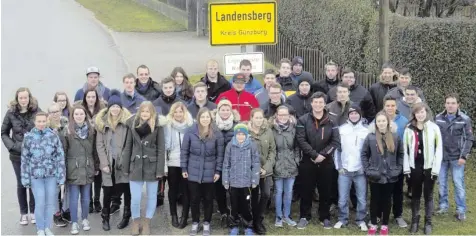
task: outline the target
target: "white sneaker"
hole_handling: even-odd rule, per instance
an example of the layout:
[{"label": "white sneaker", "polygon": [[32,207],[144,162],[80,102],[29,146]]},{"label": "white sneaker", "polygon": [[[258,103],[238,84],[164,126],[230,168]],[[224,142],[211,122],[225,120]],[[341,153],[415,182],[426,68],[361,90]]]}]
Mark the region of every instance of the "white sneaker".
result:
[{"label": "white sneaker", "polygon": [[29,217],[30,215],[30,221],[32,224],[36,224],[36,219],[34,214],[30,214]]},{"label": "white sneaker", "polygon": [[359,227],[361,231],[368,231],[368,228],[365,222],[362,221],[362,222],[358,224]]},{"label": "white sneaker", "polygon": [[340,221],[338,221],[334,226],[335,229],[341,229],[344,225],[344,223]]},{"label": "white sneaker", "polygon": [[48,228],[46,228],[45,231],[45,235],[48,236],[54,236],[53,232]]},{"label": "white sneaker", "polygon": [[70,233],[74,235],[79,234],[79,227],[78,223],[74,222],[73,224],[72,222],[72,227]]},{"label": "white sneaker", "polygon": [[85,231],[89,231],[91,229],[89,221],[87,219],[83,219],[82,224],[84,232]]},{"label": "white sneaker", "polygon": [[20,221],[20,225],[28,225],[29,221],[28,220],[28,215],[24,214],[26,215],[21,215]]},{"label": "white sneaker", "polygon": [[41,230],[37,231],[37,236],[45,236],[45,231]]}]

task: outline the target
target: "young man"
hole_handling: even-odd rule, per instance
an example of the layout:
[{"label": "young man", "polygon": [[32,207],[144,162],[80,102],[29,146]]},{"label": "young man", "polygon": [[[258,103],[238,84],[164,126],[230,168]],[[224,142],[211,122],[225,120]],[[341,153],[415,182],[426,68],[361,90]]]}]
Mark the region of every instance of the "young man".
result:
[{"label": "young man", "polygon": [[374,105],[375,105],[376,109],[376,111],[379,111],[383,109],[383,99],[390,89],[397,87],[396,86],[395,81],[398,77],[396,71],[395,71],[393,66],[389,63],[385,63],[382,68],[382,72],[380,76],[380,81],[376,83],[371,86],[369,91],[372,97]]},{"label": "young man", "polygon": [[312,96],[311,89],[311,81],[305,78],[301,78],[298,82],[298,88],[296,93],[290,96],[286,99],[286,103],[291,107],[294,109],[296,117],[298,118],[305,114],[310,112],[311,110],[311,94]]},{"label": "young man", "polygon": [[333,153],[340,147],[339,138],[340,138],[338,129],[329,118],[328,113],[325,108],[326,104],[326,95],[320,91],[311,96],[311,102],[312,110],[298,119],[296,130],[296,139],[303,154],[302,160],[299,166],[299,172],[301,183],[300,221],[297,226],[298,229],[305,229],[311,219],[312,197],[315,186],[317,185],[319,193],[319,219],[326,230],[332,228],[330,220],[330,202],[331,182],[328,180],[331,179],[334,168]]},{"label": "young man", "polygon": [[347,122],[348,118],[347,116],[349,110],[353,103],[350,99],[349,96],[350,92],[350,88],[348,84],[344,83],[340,83],[336,88],[337,88],[337,100],[334,101],[328,104],[327,105],[327,109],[329,113],[329,117],[333,122],[335,124],[339,126],[342,125]]},{"label": "young man", "polygon": [[258,108],[259,104],[254,95],[249,92],[245,91],[246,78],[245,74],[239,73],[234,75],[232,79],[233,83],[233,88],[226,92],[221,94],[217,99],[216,102],[218,104],[220,100],[224,98],[229,100],[232,104],[232,109],[236,110],[240,113],[241,121],[248,121],[250,118],[252,108]]},{"label": "young man", "polygon": [[98,68],[96,67],[89,67],[86,72],[87,80],[87,81],[81,89],[77,90],[76,94],[75,95],[74,102],[83,100],[84,94],[89,88],[95,88],[102,100],[108,101],[110,90],[100,82],[100,72]]},{"label": "young man", "polygon": [[447,213],[449,205],[448,200],[448,172],[451,171],[454,185],[456,209],[456,218],[461,221],[466,220],[466,193],[465,189],[464,174],[466,161],[470,154],[474,139],[472,128],[472,122],[471,118],[459,110],[460,102],[459,98],[457,94],[450,94],[445,97],[445,110],[436,116],[436,122],[440,129],[443,141],[443,159],[439,176],[439,209],[436,214],[442,214]]},{"label": "young man", "polygon": [[207,100],[207,86],[206,84],[202,82],[198,82],[198,83],[194,85],[193,90],[194,88],[194,96],[191,102],[187,107],[188,110],[194,119],[196,119],[196,117],[200,108],[205,107],[209,109],[210,111],[214,110],[217,106],[216,104],[212,102]]},{"label": "young man", "polygon": [[207,85],[207,88],[208,100],[214,103],[216,102],[216,100],[220,94],[225,92],[231,89],[231,86],[223,75],[220,74],[219,69],[219,65],[217,61],[215,60],[209,60],[207,63],[206,68],[206,72],[205,76],[200,80]]},{"label": "young man", "polygon": [[304,62],[303,63],[303,58],[299,56],[295,56],[292,60],[291,65],[292,72],[291,74],[291,78],[297,83],[298,80],[302,78],[305,78],[311,81],[313,81],[313,75],[309,72],[303,70],[303,66]]},{"label": "young man", "polygon": [[[245,59],[240,62],[239,66],[240,70],[240,74],[243,74],[245,77],[245,86],[244,90],[248,92],[248,93],[255,94],[258,90],[262,88],[262,86],[259,81],[254,78],[252,74],[252,65],[250,61],[246,59]],[[232,77],[232,79],[230,79],[229,83],[233,85],[234,82]]]},{"label": "young man", "polygon": [[338,82],[339,82],[337,78],[338,70],[338,65],[332,61],[329,61],[325,66],[326,75],[325,79],[313,85],[313,92],[321,91],[325,93],[326,94],[333,88],[337,86]]},{"label": "young man", "polygon": [[[264,84],[264,87],[255,92],[255,96],[258,101],[260,105],[260,107],[266,107],[268,104],[270,98],[269,95],[269,90],[272,84],[278,83],[277,82],[275,69],[267,69],[265,72],[263,80]],[[281,95],[282,100],[284,101],[286,100],[286,96],[283,92]]]},{"label": "young man", "polygon": [[416,87],[412,85],[410,85],[404,89],[405,93],[405,96],[397,100],[397,108],[398,112],[409,120],[410,120],[410,116],[412,111],[412,108],[414,104],[422,102],[422,101],[417,92],[418,91]]},{"label": "young man", "polygon": [[280,62],[279,74],[277,76],[277,82],[281,85],[282,89],[286,94],[286,96],[289,96],[295,93],[297,89],[297,80],[293,80],[291,77],[291,61],[286,58],[282,58]]},{"label": "young man", "polygon": [[[405,89],[409,86],[411,85],[411,75],[408,68],[402,68],[399,72],[397,84],[397,87],[391,89],[387,94],[391,96],[396,98],[397,100],[405,96]],[[423,93],[423,91],[419,88],[415,86],[418,95],[423,102],[425,99]]]},{"label": "young man", "polygon": [[290,114],[294,114],[292,107],[291,107],[286,104],[285,105],[285,101],[282,97],[282,89],[280,84],[276,83],[272,84],[271,84],[268,91],[269,101],[265,106],[261,105],[260,104],[260,108],[264,111],[264,115],[267,119],[275,115],[279,106],[284,105],[288,106],[289,110]]},{"label": "young man", "polygon": [[150,76],[150,72],[149,68],[145,65],[140,65],[137,69],[137,76],[135,88],[137,92],[138,93],[143,96],[146,100],[150,101],[154,101],[155,100],[160,96],[161,92],[160,84],[154,81]]},{"label": "young man", "polygon": [[367,183],[360,157],[363,143],[369,132],[367,127],[362,121],[362,113],[360,108],[355,104],[349,109],[347,122],[343,125],[339,127],[340,140],[341,144],[341,149],[338,149],[335,154],[335,166],[339,173],[338,179],[339,197],[338,206],[339,204],[339,220],[334,226],[334,228],[339,229],[349,224],[349,208],[348,201],[352,184],[355,186],[356,196],[358,200],[357,205],[356,222],[361,231],[367,231],[368,229],[365,222],[366,212],[366,189]]},{"label": "young man", "polygon": [[175,90],[175,85],[174,78],[173,78],[169,76],[162,80],[162,93],[157,99],[153,101],[153,105],[157,108],[157,113],[167,116],[172,105],[174,103],[178,101],[182,101],[177,94]]},{"label": "young man", "polygon": [[127,109],[131,114],[135,114],[137,111],[140,105],[143,101],[147,100],[139,94],[135,89],[135,83],[136,79],[134,75],[131,73],[128,74],[126,74],[123,78],[124,91],[121,95],[121,100],[123,107]]}]

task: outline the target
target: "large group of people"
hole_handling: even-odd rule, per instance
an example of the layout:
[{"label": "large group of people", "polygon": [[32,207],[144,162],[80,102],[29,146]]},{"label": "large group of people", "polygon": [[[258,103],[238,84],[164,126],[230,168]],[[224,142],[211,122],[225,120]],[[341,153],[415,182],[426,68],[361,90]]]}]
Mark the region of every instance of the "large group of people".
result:
[{"label": "large group of people", "polygon": [[[38,235],[53,235],[52,226],[64,227],[71,224],[71,235],[92,229],[87,214],[101,213],[103,231],[110,231],[110,215],[119,211],[123,202],[122,218],[117,227],[122,229],[130,225],[132,235],[149,235],[156,207],[163,204],[166,183],[172,226],[182,229],[188,225],[189,210],[191,214],[190,235],[210,235],[214,200],[221,215],[221,226],[230,228],[230,235],[266,234],[265,212],[274,198],[275,227],[289,226],[304,230],[311,221],[313,200],[318,196],[318,218],[324,229],[341,229],[354,221],[360,230],[372,234],[389,235],[391,212],[398,227],[408,227],[411,233],[419,233],[421,194],[425,203],[423,234],[432,234],[432,225],[434,184],[438,181],[439,194],[437,215],[448,213],[448,171],[452,173],[455,188],[456,218],[463,222],[466,218],[464,167],[473,145],[472,121],[461,109],[458,94],[446,94],[444,111],[434,116],[421,89],[411,84],[411,73],[406,69],[397,70],[390,64],[384,65],[378,82],[367,89],[359,84],[354,70],[341,69],[331,61],[325,67],[325,78],[319,81],[303,69],[303,58],[281,59],[278,73],[271,69],[265,72],[263,85],[253,76],[251,61],[242,60],[239,67],[241,71],[229,80],[219,73],[218,61],[208,60],[205,76],[197,84],[191,84],[183,68],[176,67],[169,76],[159,81],[152,80],[148,66],[138,66],[135,76],[132,72],[123,77],[123,92],[106,87],[100,80],[100,70],[95,67],[86,68],[86,82],[76,93],[72,102],[65,92],[57,92],[45,112],[41,110],[31,91],[24,87],[18,89],[3,120],[1,131],[2,140],[9,153],[16,176],[21,225],[36,224]],[[407,196],[411,198],[411,222],[408,226],[403,216],[404,187],[406,181]],[[299,215],[292,216],[292,200],[299,200]],[[145,185],[146,195],[145,214],[141,214],[142,191]],[[331,224],[331,209],[338,209],[338,221]],[[355,219],[351,220],[349,210],[352,206],[356,212]]]}]

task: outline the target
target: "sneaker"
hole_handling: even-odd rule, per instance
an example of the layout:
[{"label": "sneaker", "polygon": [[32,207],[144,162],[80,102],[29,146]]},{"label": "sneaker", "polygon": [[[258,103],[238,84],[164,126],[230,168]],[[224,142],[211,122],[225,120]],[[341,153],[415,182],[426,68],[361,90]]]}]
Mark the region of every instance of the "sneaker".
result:
[{"label": "sneaker", "polygon": [[296,222],[289,218],[284,218],[284,222],[288,225],[292,227],[296,226],[297,224]]},{"label": "sneaker", "polygon": [[380,228],[380,235],[388,235],[389,231],[388,226],[386,225],[382,225]]},{"label": "sneaker", "polygon": [[254,235],[254,233],[252,229],[253,228],[246,228],[245,230],[245,234],[243,235]]},{"label": "sneaker", "polygon": [[71,215],[69,209],[68,211],[62,212],[61,216],[62,218],[63,219],[69,223],[71,223]]},{"label": "sneaker", "polygon": [[363,222],[363,221],[359,223],[358,226],[360,229],[360,230],[366,232],[364,231],[368,231],[368,228],[365,222]]},{"label": "sneaker", "polygon": [[375,225],[370,224],[370,228],[368,230],[368,235],[376,235],[377,230],[377,226]]},{"label": "sneaker", "polygon": [[203,225],[203,233],[202,231],[203,236],[209,236],[211,233],[210,226],[209,222],[204,222]]},{"label": "sneaker", "polygon": [[466,216],[465,213],[457,213],[455,216],[457,220],[461,221],[465,221],[466,220]]},{"label": "sneaker", "polygon": [[37,235],[40,236],[45,236],[45,231],[41,230],[39,230],[38,232],[37,230]]},{"label": "sneaker", "polygon": [[334,226],[335,229],[340,229],[346,227],[346,224],[342,223],[344,222],[338,221]]},{"label": "sneaker", "polygon": [[198,232],[198,228],[199,224],[197,222],[193,222],[192,225],[190,232],[190,235],[192,236],[196,236]]},{"label": "sneaker", "polygon": [[29,221],[28,220],[28,215],[24,214],[26,215],[21,215],[20,221],[20,225],[28,225]]},{"label": "sneaker", "polygon": [[79,227],[78,223],[74,222],[72,225],[70,233],[74,235],[79,234]]},{"label": "sneaker", "polygon": [[306,218],[301,218],[297,225],[297,229],[305,229],[309,223]]},{"label": "sneaker", "polygon": [[437,215],[443,215],[447,213],[449,211],[447,209],[441,208],[439,210],[434,213]]},{"label": "sneaker", "polygon": [[59,212],[55,214],[53,218],[55,226],[58,227],[64,227],[69,223],[61,217],[61,212],[60,214]]},{"label": "sneaker", "polygon": [[46,228],[45,231],[44,230],[46,236],[54,236],[53,232],[48,228]]},{"label": "sneaker", "polygon": [[91,229],[89,221],[87,219],[83,219],[82,224],[83,230],[85,231],[89,231]]},{"label": "sneaker", "polygon": [[401,217],[397,217],[395,220],[396,224],[401,228],[406,228],[408,226],[404,219]]},{"label": "sneaker", "polygon": [[322,222],[321,223],[322,226],[323,224],[323,228],[326,229],[330,229],[332,228],[331,223],[328,219],[326,219]]},{"label": "sneaker", "polygon": [[283,227],[283,221],[281,217],[276,217],[275,223],[275,227]]},{"label": "sneaker", "polygon": [[36,224],[36,219],[34,214],[29,214],[30,220],[30,221],[32,224]]},{"label": "sneaker", "polygon": [[239,228],[237,227],[233,227],[230,231],[230,235],[238,235],[239,233]]}]

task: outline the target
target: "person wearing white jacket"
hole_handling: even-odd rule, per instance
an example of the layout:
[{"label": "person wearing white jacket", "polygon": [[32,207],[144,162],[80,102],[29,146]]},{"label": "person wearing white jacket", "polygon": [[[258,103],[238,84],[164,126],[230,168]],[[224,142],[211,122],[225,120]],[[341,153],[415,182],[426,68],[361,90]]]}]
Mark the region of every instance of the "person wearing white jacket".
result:
[{"label": "person wearing white jacket", "polygon": [[368,128],[363,124],[361,108],[357,105],[353,104],[349,109],[347,122],[339,127],[340,140],[341,144],[341,149],[336,150],[335,155],[335,166],[339,173],[338,182],[339,201],[338,199],[339,211],[338,221],[334,226],[334,228],[339,229],[349,224],[349,206],[348,201],[352,183],[354,183],[357,199],[357,204],[356,223],[362,231],[367,231],[368,229],[364,220],[366,213],[366,188],[367,184],[366,179],[361,161],[361,150],[365,139],[369,132]]},{"label": "person wearing white jacket", "polygon": [[[173,227],[182,229],[186,227],[187,223],[189,208],[189,204],[187,183],[187,179],[182,177],[182,170],[180,167],[180,155],[183,138],[187,129],[193,125],[193,119],[183,102],[177,102],[172,105],[167,118],[167,123],[164,134],[165,136],[165,143],[166,155],[165,168],[164,168],[168,181],[169,188],[168,195],[172,224]],[[177,205],[179,194],[182,194],[182,215],[179,222],[177,214]]]},{"label": "person wearing white jacket", "polygon": [[440,171],[443,154],[443,147],[441,133],[438,125],[431,121],[430,110],[427,105],[421,103],[415,104],[410,115],[411,119],[404,132],[404,161],[403,166],[405,174],[410,176],[412,192],[412,221],[410,229],[410,233],[417,233],[419,224],[420,199],[423,192],[425,203],[425,219],[424,234],[431,234],[432,228],[431,223],[431,219],[433,212],[433,191],[435,182]]}]

